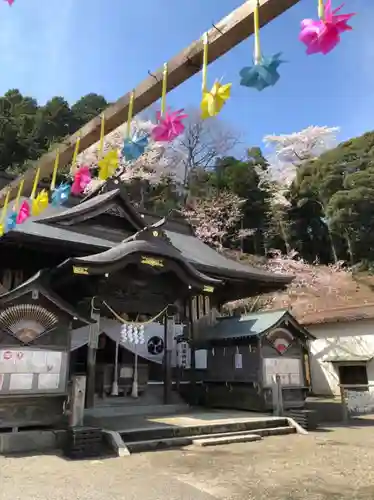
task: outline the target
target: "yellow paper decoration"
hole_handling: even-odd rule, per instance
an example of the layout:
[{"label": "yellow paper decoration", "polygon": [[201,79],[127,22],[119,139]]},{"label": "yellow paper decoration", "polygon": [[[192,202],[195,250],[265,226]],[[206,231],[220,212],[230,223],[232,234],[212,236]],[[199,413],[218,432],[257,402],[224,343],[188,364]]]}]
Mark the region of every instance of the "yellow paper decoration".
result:
[{"label": "yellow paper decoration", "polygon": [[45,189],[41,190],[36,197],[31,199],[31,212],[32,216],[37,216],[41,214],[48,206],[49,202],[49,198],[48,193]]},{"label": "yellow paper decoration", "polygon": [[99,150],[99,158],[101,158],[103,153],[104,146],[105,128],[105,121],[104,112],[101,116],[101,126],[100,131]]},{"label": "yellow paper decoration", "polygon": [[22,178],[19,185],[16,198],[13,209],[14,212],[18,212],[19,205],[21,196],[23,191],[24,183],[25,182],[24,178]]},{"label": "yellow paper decoration", "polygon": [[318,15],[321,20],[324,20],[324,10],[325,12],[324,4],[323,0],[318,0]]},{"label": "yellow paper decoration", "polygon": [[114,173],[118,167],[118,150],[112,150],[106,154],[104,158],[103,158],[98,162],[99,172],[99,179],[104,181],[111,177]]},{"label": "yellow paper decoration", "polygon": [[161,105],[161,116],[164,117],[166,110],[166,103],[167,85],[168,67],[167,63],[164,63],[163,76],[162,86]]},{"label": "yellow paper decoration", "polygon": [[50,190],[51,192],[55,190],[56,186],[57,173],[59,165],[59,155],[60,153],[58,148],[56,151],[56,155],[55,159],[54,166],[51,183],[50,188]]},{"label": "yellow paper decoration", "polygon": [[262,58],[260,39],[260,30],[259,11],[260,7],[259,4],[259,0],[257,0],[254,13],[254,63],[257,64],[261,64]]},{"label": "yellow paper decoration", "polygon": [[34,179],[32,190],[30,197],[32,199],[34,199],[36,194],[37,189],[39,181],[40,173],[40,168],[41,167],[37,168]]},{"label": "yellow paper decoration", "polygon": [[129,139],[131,135],[131,125],[133,113],[134,101],[135,94],[135,90],[134,89],[131,93],[129,102],[128,113],[126,128],[125,135],[125,139]]},{"label": "yellow paper decoration", "polygon": [[204,92],[203,97],[201,103],[201,118],[204,119],[218,115],[225,103],[230,97],[232,83],[222,85],[217,80],[213,86],[210,92]]},{"label": "yellow paper decoration", "polygon": [[80,132],[78,132],[78,134],[75,145],[72,161],[71,170],[72,173],[76,173],[75,172],[77,165],[77,157],[79,153],[80,145],[81,136],[80,138]]},{"label": "yellow paper decoration", "polygon": [[203,56],[202,79],[202,100],[200,105],[201,111],[201,118],[204,119],[215,116],[220,112],[223,106],[230,96],[232,84],[231,83],[223,85],[217,81],[214,84],[209,92],[207,88],[207,77],[208,55],[208,36],[205,32],[203,39]]},{"label": "yellow paper decoration", "polygon": [[10,192],[10,188],[7,192],[3,207],[0,219],[0,236],[3,236],[5,232],[5,228],[4,223],[6,217],[9,201],[11,190]]}]

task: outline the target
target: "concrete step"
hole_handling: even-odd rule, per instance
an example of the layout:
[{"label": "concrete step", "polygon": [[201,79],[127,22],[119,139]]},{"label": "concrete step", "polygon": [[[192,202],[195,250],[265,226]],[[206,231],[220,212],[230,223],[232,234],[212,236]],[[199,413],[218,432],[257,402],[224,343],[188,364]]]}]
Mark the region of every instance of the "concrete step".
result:
[{"label": "concrete step", "polygon": [[256,429],[250,432],[246,431],[229,432],[213,434],[203,434],[178,437],[160,438],[137,441],[123,442],[130,453],[137,453],[147,451],[152,451],[170,448],[178,448],[191,445],[206,446],[211,446],[215,445],[245,442],[257,441],[267,436],[292,434],[296,433],[296,429],[290,426]]},{"label": "concrete step", "polygon": [[171,404],[165,405],[161,404],[155,405],[151,405],[139,403],[140,404],[127,404],[105,405],[99,406],[85,410],[85,420],[96,419],[111,418],[124,416],[145,416],[151,414],[154,416],[161,416],[175,414],[186,413],[190,407],[186,404]]},{"label": "concrete step", "polygon": [[261,436],[254,434],[245,433],[241,435],[231,435],[229,434],[224,436],[218,437],[212,437],[201,439],[203,438],[194,439],[192,444],[199,446],[204,447],[228,444],[240,443],[258,441],[262,440]]},{"label": "concrete step", "polygon": [[213,435],[243,432],[254,433],[254,431],[278,428],[281,427],[291,427],[286,418],[266,418],[250,419],[247,421],[228,421],[220,423],[216,423],[183,426],[161,425],[155,425],[147,428],[131,429],[119,431],[121,437],[126,444],[133,442],[143,441],[162,440],[172,438],[199,437]]},{"label": "concrete step", "polygon": [[285,426],[283,427],[277,427],[273,428],[261,429],[253,430],[252,433],[258,435],[262,437],[280,435],[296,434],[297,432],[296,428],[292,426]]},{"label": "concrete step", "polygon": [[154,439],[150,440],[138,441],[134,442],[124,443],[126,447],[130,453],[137,453],[149,451],[154,451],[163,449],[178,448],[184,447],[192,444],[192,437],[174,437],[172,438]]}]

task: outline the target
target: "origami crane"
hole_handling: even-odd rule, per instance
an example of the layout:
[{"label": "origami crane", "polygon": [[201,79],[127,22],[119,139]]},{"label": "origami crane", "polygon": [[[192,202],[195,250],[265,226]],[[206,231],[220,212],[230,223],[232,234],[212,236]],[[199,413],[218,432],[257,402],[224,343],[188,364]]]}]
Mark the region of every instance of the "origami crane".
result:
[{"label": "origami crane", "polygon": [[136,133],[131,137],[124,139],[124,144],[121,152],[124,159],[128,161],[133,161],[137,159],[144,153],[146,148],[148,145],[149,139],[148,135],[144,135],[144,134],[140,136]]},{"label": "origami crane", "polygon": [[81,166],[75,173],[73,183],[71,187],[71,193],[74,195],[78,195],[84,192],[86,186],[90,183],[91,179],[91,174],[90,170],[88,166]]},{"label": "origami crane", "polygon": [[355,15],[355,13],[345,14],[337,14],[343,6],[343,5],[332,11],[331,0],[327,0],[327,1],[324,7],[324,15],[320,20],[304,19],[301,23],[301,31],[299,37],[300,41],[306,45],[307,49],[306,53],[309,55],[318,53],[327,54],[333,50],[337,46],[340,41],[340,34],[346,31],[352,30],[352,27],[347,24],[350,19]]},{"label": "origami crane", "polygon": [[225,103],[230,97],[231,89],[232,85],[231,83],[223,85],[216,81],[213,86],[210,92],[208,91],[203,91],[203,96],[200,107],[201,107],[201,118],[204,119],[215,116],[220,112],[223,107]]},{"label": "origami crane", "polygon": [[244,67],[240,72],[241,82],[240,80],[240,85],[255,88],[260,91],[270,86],[273,86],[279,80],[280,76],[277,70],[280,65],[285,62],[280,59],[282,53],[278,53],[270,57],[261,57],[259,62],[250,67]]},{"label": "origami crane", "polygon": [[158,123],[153,129],[151,133],[153,140],[157,142],[170,142],[180,135],[186,129],[182,121],[184,119],[189,115],[183,113],[184,109],[181,109],[173,112],[165,112],[163,117],[160,112],[157,112],[156,118]]},{"label": "origami crane", "polygon": [[107,153],[98,163],[99,171],[99,179],[104,181],[111,177],[114,173],[118,167],[119,162],[118,157],[118,150],[112,150]]},{"label": "origami crane", "polygon": [[57,188],[53,190],[51,198],[53,206],[57,206],[61,205],[66,201],[67,201],[70,195],[71,187],[70,185],[66,183],[61,183]]},{"label": "origami crane", "polygon": [[31,212],[32,216],[37,216],[41,214],[48,206],[49,202],[49,198],[48,193],[47,191],[43,189],[43,190],[39,192],[37,196],[35,198],[31,200]]},{"label": "origami crane", "polygon": [[18,213],[16,216],[16,224],[21,224],[27,220],[30,216],[30,208],[29,203],[25,200],[24,200],[21,205]]},{"label": "origami crane", "polygon": [[10,7],[14,2],[15,0],[5,0],[9,5]]}]

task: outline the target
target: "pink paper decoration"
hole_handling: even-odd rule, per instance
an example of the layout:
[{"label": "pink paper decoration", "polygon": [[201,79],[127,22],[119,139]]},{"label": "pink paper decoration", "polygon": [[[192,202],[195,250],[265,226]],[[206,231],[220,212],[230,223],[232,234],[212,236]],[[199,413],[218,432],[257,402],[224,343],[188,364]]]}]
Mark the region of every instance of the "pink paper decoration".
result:
[{"label": "pink paper decoration", "polygon": [[300,41],[306,45],[307,49],[306,53],[309,55],[317,53],[327,54],[335,48],[340,41],[340,34],[346,31],[352,30],[352,27],[347,24],[347,23],[356,13],[344,14],[336,14],[343,6],[344,4],[332,11],[331,0],[327,0],[324,9],[324,19],[315,20],[309,19],[304,19],[301,23],[301,31],[299,37]]},{"label": "pink paper decoration", "polygon": [[29,203],[25,200],[24,200],[21,205],[18,213],[16,219],[16,224],[21,224],[27,220],[30,216],[30,208]]},{"label": "pink paper decoration", "polygon": [[10,7],[14,2],[15,0],[5,0],[9,5]]},{"label": "pink paper decoration", "polygon": [[158,124],[154,127],[151,133],[153,140],[159,142],[170,142],[183,133],[185,127],[182,122],[183,119],[187,118],[188,114],[183,114],[184,109],[182,109],[172,112],[165,112],[165,116],[161,116],[161,112],[157,112],[156,116]]},{"label": "pink paper decoration", "polygon": [[71,187],[71,193],[74,195],[79,195],[84,192],[86,186],[90,183],[91,179],[91,174],[90,170],[88,166],[82,166],[75,172],[74,179],[73,183]]}]

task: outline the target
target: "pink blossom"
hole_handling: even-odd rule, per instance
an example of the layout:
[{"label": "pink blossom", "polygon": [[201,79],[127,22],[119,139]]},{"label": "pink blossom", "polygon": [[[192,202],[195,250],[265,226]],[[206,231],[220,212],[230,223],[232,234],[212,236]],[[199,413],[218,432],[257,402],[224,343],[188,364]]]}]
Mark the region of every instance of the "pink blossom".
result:
[{"label": "pink blossom", "polygon": [[[196,236],[208,244],[216,247],[221,248],[223,239],[236,228],[235,227],[242,216],[242,207],[245,201],[233,193],[228,191],[222,191],[218,192],[212,192],[209,198],[198,199],[193,201],[189,199],[189,208],[186,208],[183,212],[185,216],[190,222],[195,230]],[[237,239],[237,233],[232,236]]]}]

